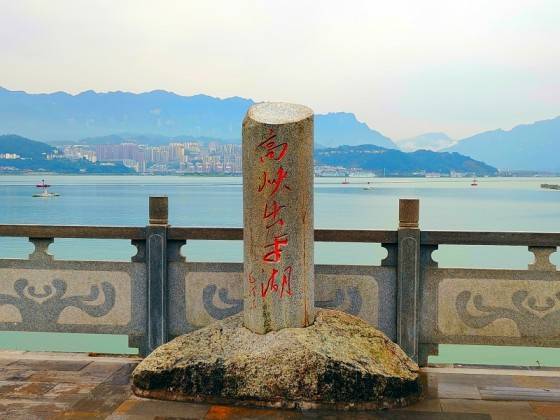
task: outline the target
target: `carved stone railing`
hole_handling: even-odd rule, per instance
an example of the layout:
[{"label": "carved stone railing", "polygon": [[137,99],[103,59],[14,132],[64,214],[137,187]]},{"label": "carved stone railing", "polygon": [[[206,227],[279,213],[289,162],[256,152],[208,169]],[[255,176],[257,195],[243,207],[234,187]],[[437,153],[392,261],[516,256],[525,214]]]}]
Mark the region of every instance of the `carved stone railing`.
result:
[{"label": "carved stone railing", "polygon": [[[379,243],[388,251],[380,266],[335,265],[316,265],[315,304],[319,307],[339,309],[358,316],[381,329],[423,366],[430,354],[436,354],[439,343],[532,346],[560,346],[560,274],[548,258],[560,244],[560,233],[470,232],[421,231],[418,227],[419,205],[418,200],[401,200],[398,230],[315,230],[315,240],[322,242],[346,242]],[[243,310],[242,286],[243,268],[241,263],[207,263],[187,261],[180,249],[189,240],[243,240],[243,230],[239,228],[172,227],[168,225],[167,197],[151,197],[149,224],[145,227],[117,227],[0,225],[0,237],[27,237],[36,247],[27,259],[0,259],[0,330],[83,333],[125,334],[129,336],[130,346],[139,348],[141,354],[146,354],[163,342]],[[431,256],[440,244],[465,245],[525,245],[536,257],[526,270],[439,268]],[[95,261],[59,261],[47,252],[55,238],[129,239],[138,251],[129,262]]]},{"label": "carved stone railing", "polygon": [[[420,233],[421,245],[421,266],[419,304],[419,329],[418,338],[421,362],[425,363],[429,354],[437,354],[437,344],[469,344],[560,347],[560,273],[555,265],[551,263],[550,258],[560,244],[560,233],[494,232],[425,231]],[[441,244],[450,245],[492,245],[525,246],[534,256],[534,260],[526,270],[442,268],[430,256]]]}]

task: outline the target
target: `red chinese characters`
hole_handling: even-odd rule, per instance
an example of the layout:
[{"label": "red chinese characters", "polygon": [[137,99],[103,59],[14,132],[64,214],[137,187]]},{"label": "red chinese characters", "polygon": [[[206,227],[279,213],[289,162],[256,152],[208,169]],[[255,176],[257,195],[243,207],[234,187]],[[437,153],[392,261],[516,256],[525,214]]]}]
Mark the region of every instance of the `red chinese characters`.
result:
[{"label": "red chinese characters", "polygon": [[291,281],[292,267],[288,265],[283,271],[281,278],[281,283],[279,286],[277,279],[279,272],[277,268],[273,268],[269,278],[266,284],[261,283],[261,295],[264,299],[269,292],[274,292],[279,293],[279,297],[282,298],[286,295],[291,296],[292,295],[291,286]]},{"label": "red chinese characters", "polygon": [[266,202],[263,216],[263,220],[267,221],[266,229],[269,229],[277,224],[281,227],[285,225],[284,220],[280,217],[280,213],[281,209],[287,207],[283,205],[279,205],[277,201],[274,199],[269,209],[269,204],[270,203]]},{"label": "red chinese characters", "polygon": [[[268,233],[267,237],[272,239],[263,244],[262,261],[270,268],[264,269],[260,281],[261,291],[260,296],[265,299],[268,294],[275,293],[280,299],[292,295],[291,285],[292,267],[283,265],[283,255],[289,248],[289,237],[285,230],[287,225],[282,215],[283,210],[287,207],[285,203],[286,196],[291,190],[288,183],[289,179],[287,170],[281,165],[288,152],[288,144],[278,141],[277,131],[270,127],[264,140],[256,146],[256,151],[258,162],[265,166],[257,191],[267,197],[262,213],[262,222]],[[254,299],[256,292],[255,288],[257,281],[251,272],[248,280],[250,284],[251,298]],[[275,165],[270,169],[271,161]]]},{"label": "red chinese characters", "polygon": [[248,277],[249,287],[249,308],[251,309],[255,309],[257,305],[256,304],[257,293],[256,280],[254,277],[252,272],[251,272]]},{"label": "red chinese characters", "polygon": [[274,196],[282,186],[283,189],[290,190],[289,186],[285,183],[285,179],[288,174],[283,167],[279,167],[276,174],[274,179],[270,177],[267,171],[263,171],[262,182],[258,188],[258,192],[262,192],[267,186],[272,186],[269,196],[270,197]]},{"label": "red chinese characters", "polygon": [[272,250],[263,256],[263,261],[269,263],[276,263],[281,260],[282,252],[282,248],[288,245],[288,238],[286,234],[282,234],[284,235],[274,237],[274,242],[265,246],[267,248],[272,247]]},{"label": "red chinese characters", "polygon": [[277,143],[275,139],[276,139],[276,133],[273,129],[269,129],[268,135],[266,139],[258,145],[258,148],[264,148],[266,153],[259,158],[261,163],[268,159],[279,161],[283,159],[287,152],[288,147],[287,143]]}]

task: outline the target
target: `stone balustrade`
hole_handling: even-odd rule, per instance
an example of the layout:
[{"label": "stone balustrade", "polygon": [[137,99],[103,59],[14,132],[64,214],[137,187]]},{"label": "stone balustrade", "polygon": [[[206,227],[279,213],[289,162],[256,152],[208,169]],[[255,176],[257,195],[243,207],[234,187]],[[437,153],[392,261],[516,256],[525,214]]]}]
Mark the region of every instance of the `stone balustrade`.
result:
[{"label": "stone balustrade", "polygon": [[[475,344],[554,347],[560,345],[560,273],[549,259],[560,244],[560,233],[433,231],[419,230],[419,201],[401,199],[399,225],[397,230],[350,230],[316,229],[314,235],[315,242],[342,242],[380,243],[389,253],[379,266],[347,265],[315,265],[315,306],[339,309],[360,317],[381,329],[422,365],[426,364],[428,355],[437,353],[438,344]],[[243,311],[243,263],[207,263],[187,261],[180,251],[187,240],[243,240],[243,228],[174,227],[168,224],[167,197],[150,197],[149,224],[142,227],[0,225],[0,237],[27,237],[36,247],[27,259],[0,259],[0,329],[14,331],[124,334],[129,336],[130,345],[145,354],[172,338]],[[431,257],[441,244],[524,246],[536,257],[526,270],[442,268]],[[59,261],[47,252],[55,238],[129,239],[138,252],[129,262],[95,261]]]}]

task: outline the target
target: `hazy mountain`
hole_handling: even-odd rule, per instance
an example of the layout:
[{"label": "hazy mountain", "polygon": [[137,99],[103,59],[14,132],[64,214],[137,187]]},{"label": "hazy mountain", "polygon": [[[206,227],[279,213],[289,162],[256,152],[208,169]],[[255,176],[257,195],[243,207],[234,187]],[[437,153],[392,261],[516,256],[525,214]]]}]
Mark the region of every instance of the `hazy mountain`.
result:
[{"label": "hazy mountain", "polygon": [[501,169],[548,171],[560,172],[560,116],[554,119],[539,121],[531,124],[519,125],[508,131],[502,130],[487,131],[461,140],[447,150],[461,153],[486,162]]},{"label": "hazy mountain", "polygon": [[[15,132],[27,137],[38,138],[48,142],[75,142],[82,138],[108,136],[123,133],[135,133],[144,135],[172,137],[177,136],[205,137],[218,139],[239,141],[242,119],[253,100],[237,97],[221,99],[204,95],[184,96],[161,90],[137,94],[121,91],[104,93],[86,91],[76,95],[60,92],[48,94],[30,94],[20,91],[12,91],[0,88],[0,133]],[[353,114],[343,113],[316,115],[316,143],[327,146],[346,144],[370,143],[390,147],[396,147],[389,139],[357,120]]]},{"label": "hazy mountain", "polygon": [[319,144],[326,147],[333,147],[341,145],[351,145],[372,144],[388,148],[395,148],[395,144],[389,138],[370,128],[364,123],[358,121],[354,114],[350,113],[338,112],[339,113],[317,114],[315,120],[315,141]]},{"label": "hazy mountain", "polygon": [[446,153],[423,150],[408,153],[397,150],[384,148],[372,145],[362,145],[358,146],[342,146],[335,148],[315,150],[315,160],[317,164],[336,166],[342,166],[347,168],[354,167],[381,173],[385,172],[388,175],[407,175],[424,171],[446,174],[452,171],[469,173],[479,175],[496,175],[497,169],[458,153]]},{"label": "hazy mountain", "polygon": [[75,141],[82,138],[104,136],[121,133],[142,133],[167,136],[181,135],[208,136],[226,139],[239,137],[239,131],[242,117],[252,101],[236,97],[221,99],[200,95],[186,97],[163,91],[155,91],[138,94],[122,92],[97,93],[93,91],[88,91],[75,95],[59,92],[48,94],[31,94],[0,89],[0,132],[16,132],[28,137],[39,138],[47,142],[66,141]]},{"label": "hazy mountain", "polygon": [[55,148],[44,143],[32,140],[16,135],[0,135],[0,154],[5,154],[7,153],[16,154],[23,158],[43,158],[44,155],[52,153],[55,149]]},{"label": "hazy mountain", "polygon": [[438,151],[451,146],[456,142],[446,134],[441,132],[434,132],[432,133],[426,133],[410,138],[398,140],[395,140],[395,142],[401,150],[405,151],[426,150]]}]

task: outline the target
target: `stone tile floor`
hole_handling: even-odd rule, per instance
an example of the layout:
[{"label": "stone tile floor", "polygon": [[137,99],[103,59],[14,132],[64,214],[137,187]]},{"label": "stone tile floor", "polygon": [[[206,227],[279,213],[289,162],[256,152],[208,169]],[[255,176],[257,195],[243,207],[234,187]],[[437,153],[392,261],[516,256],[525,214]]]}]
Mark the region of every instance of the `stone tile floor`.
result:
[{"label": "stone tile floor", "polygon": [[427,391],[426,399],[406,409],[381,412],[302,412],[244,408],[227,406],[160,401],[138,398],[132,395],[129,386],[130,374],[138,362],[138,358],[114,357],[92,357],[82,354],[0,351],[0,419],[106,419],[121,420],[159,419],[307,419],[427,419],[479,420],[488,419],[498,420],[537,419],[560,419],[560,370],[503,369],[475,367],[434,367],[423,369]]}]

